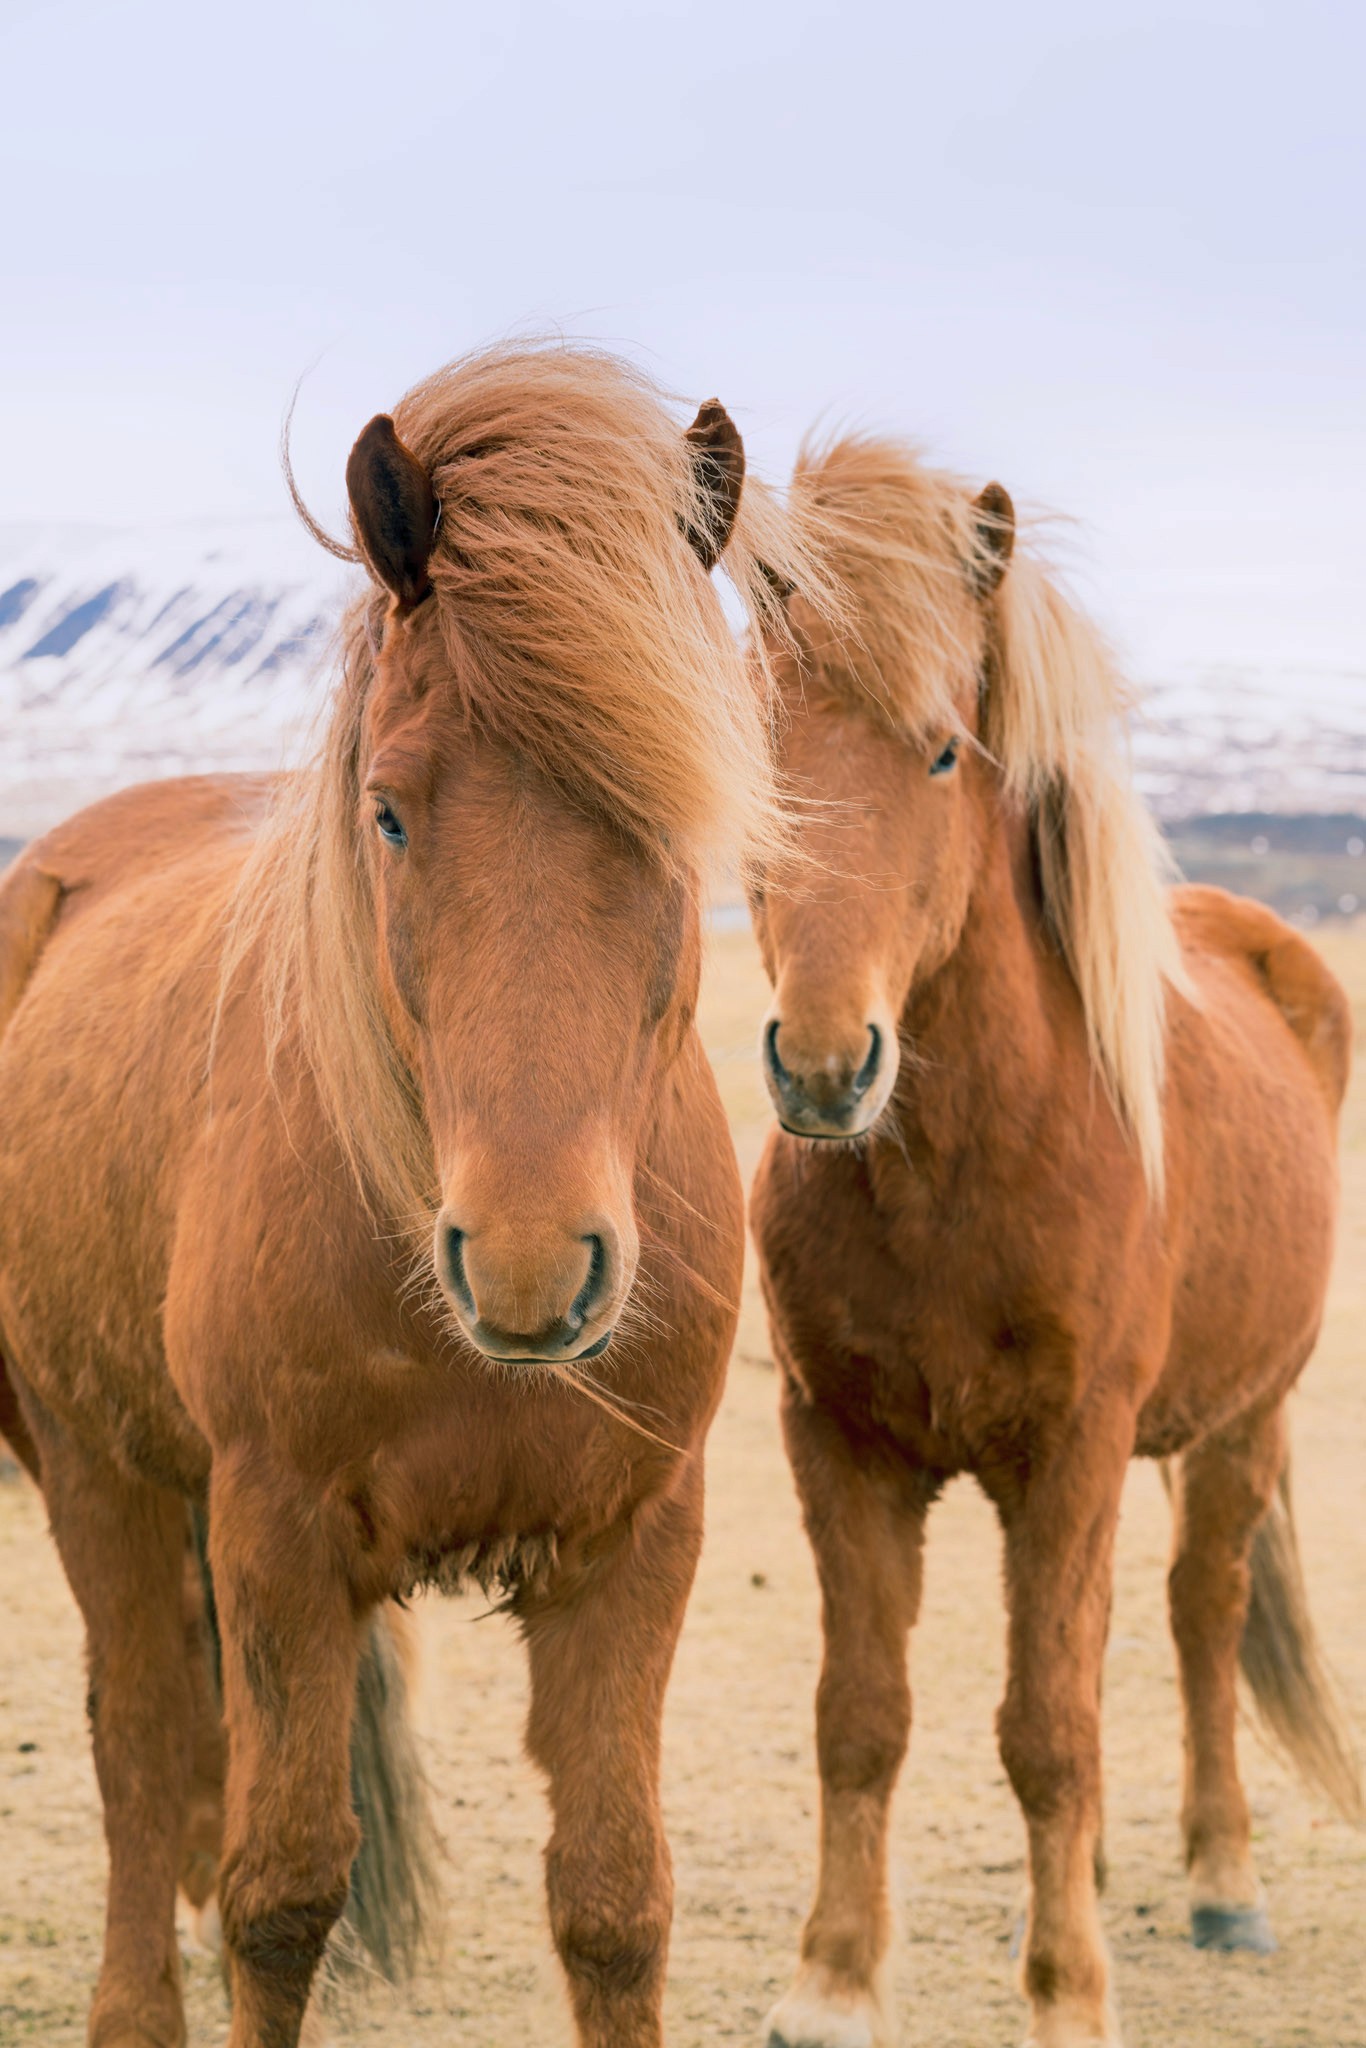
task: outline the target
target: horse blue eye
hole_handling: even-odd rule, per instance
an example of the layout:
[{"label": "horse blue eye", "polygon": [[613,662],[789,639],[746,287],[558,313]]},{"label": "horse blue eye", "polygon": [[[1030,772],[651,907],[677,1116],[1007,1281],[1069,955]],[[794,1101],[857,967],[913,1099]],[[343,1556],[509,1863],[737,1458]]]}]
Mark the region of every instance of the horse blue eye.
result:
[{"label": "horse blue eye", "polygon": [[405,847],[407,843],[406,833],[396,813],[387,804],[379,803],[376,812],[376,823],[381,834],[387,842],[396,847]]},{"label": "horse blue eye", "polygon": [[938,776],[950,772],[956,763],[960,743],[957,737],[950,739],[940,754],[932,763],[929,770],[930,776]]}]

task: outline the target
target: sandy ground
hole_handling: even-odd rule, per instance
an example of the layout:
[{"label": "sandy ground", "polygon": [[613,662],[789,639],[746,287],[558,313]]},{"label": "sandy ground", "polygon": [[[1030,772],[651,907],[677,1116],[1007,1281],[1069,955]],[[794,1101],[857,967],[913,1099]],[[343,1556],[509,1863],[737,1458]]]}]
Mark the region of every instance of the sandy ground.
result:
[{"label": "sandy ground", "polygon": [[[815,1865],[812,1699],[819,1648],[813,1576],[778,1438],[764,1327],[751,1274],[735,1364],[709,1453],[709,1532],[671,1693],[664,1778],[678,1889],[668,2006],[672,2048],[757,2041],[761,2018],[790,1971]],[[1282,1947],[1270,1960],[1197,1954],[1189,1947],[1176,1826],[1180,1749],[1176,1685],[1162,1598],[1168,1515],[1156,1472],[1136,1467],[1126,1497],[1105,1697],[1111,1887],[1104,1907],[1129,2048],[1366,2048],[1366,1842],[1308,1800],[1250,1733],[1243,1742],[1260,1861]],[[1003,1622],[995,1523],[975,1489],[959,1482],[936,1510],[930,1533],[927,1611],[915,1638],[916,1729],[895,1816],[896,1969],[904,2048],[1006,2048],[1024,2032],[1006,1947],[1023,1873],[1021,1826],[993,1747],[993,1716],[1002,1681]],[[333,2028],[339,2045],[379,2040],[428,2048],[517,2048],[571,2038],[545,1928],[538,1853],[548,1825],[540,1785],[519,1754],[525,1699],[521,1653],[511,1629],[467,1604],[428,1602],[420,1614],[426,1661],[420,1712],[448,1855],[449,1926],[442,1958],[408,1993],[353,2000]],[[98,1961],[105,1871],[99,1812],[83,1721],[80,1629],[35,1497],[25,1482],[0,1486],[0,2042],[75,2048]],[[1344,1152],[1344,1225],[1325,1335],[1293,1409],[1302,1536],[1319,1625],[1366,1739],[1366,1063],[1359,1059]],[[747,935],[715,939],[704,1021],[748,1172],[767,1114],[751,1047],[765,994]],[[193,1954],[186,1965],[192,2041],[222,2042],[227,2012],[213,1961]],[[1366,925],[1324,932],[1321,945],[1352,988],[1366,1040]]]}]

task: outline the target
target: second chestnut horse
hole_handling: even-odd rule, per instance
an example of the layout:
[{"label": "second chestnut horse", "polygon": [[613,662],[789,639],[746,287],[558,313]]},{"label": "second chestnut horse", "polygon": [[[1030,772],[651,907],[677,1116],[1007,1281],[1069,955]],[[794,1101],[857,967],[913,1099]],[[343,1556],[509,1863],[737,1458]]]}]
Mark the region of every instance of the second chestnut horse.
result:
[{"label": "second chestnut horse", "polygon": [[775,994],[762,1049],[779,1122],[753,1190],[753,1219],[781,1379],[784,1430],[821,1581],[826,1649],[816,1708],[822,1807],[820,1878],[795,1984],[771,2017],[770,2048],[867,2048],[888,2040],[886,1815],[911,1724],[906,1641],[919,1607],[925,1517],[950,1475],[973,1472],[999,1510],[1005,1541],[1010,1659],[999,1746],[1027,1823],[1030,1887],[1023,1967],[1035,2048],[1113,2048],[1119,2040],[1096,1896],[1101,1817],[1100,1694],[1116,1523],[1127,1462],[1136,1454],[1175,1460],[1176,1544],[1169,1589],[1186,1716],[1185,1842],[1197,1943],[1264,1948],[1270,1939],[1234,1751],[1238,1651],[1268,1719],[1307,1774],[1349,1811],[1360,1807],[1356,1768],[1316,1660],[1289,1518],[1284,1402],[1314,1345],[1328,1279],[1335,1206],[1335,1124],[1350,1065],[1345,996],[1311,948],[1267,910],[1209,889],[1166,890],[1151,830],[1115,748],[1120,688],[1101,640],[1038,562],[1014,549],[1014,511],[999,485],[974,495],[896,443],[854,438],[806,459],[794,480],[853,608],[848,632],[833,634],[791,594],[797,654],[781,657],[783,770],[805,812],[805,862],[754,893],[755,924]]}]

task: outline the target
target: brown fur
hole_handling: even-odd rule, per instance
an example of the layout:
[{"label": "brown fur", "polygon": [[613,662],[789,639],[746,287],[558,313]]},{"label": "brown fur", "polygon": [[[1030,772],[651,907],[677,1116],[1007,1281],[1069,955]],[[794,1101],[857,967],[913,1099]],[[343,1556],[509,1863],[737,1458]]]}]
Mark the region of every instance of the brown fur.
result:
[{"label": "brown fur", "polygon": [[[656,1784],[663,1693],[701,1536],[701,1451],[734,1329],[742,1215],[730,1137],[692,1022],[700,961],[699,866],[782,839],[768,771],[766,719],[682,528],[705,517],[684,437],[639,377],[598,355],[533,349],[474,359],[421,386],[394,413],[444,508],[423,603],[370,595],[350,615],[335,716],[319,768],[280,791],[236,777],[147,786],[86,811],[30,849],[0,890],[15,1001],[0,1046],[0,1345],[38,1449],[52,1527],[89,1630],[95,1745],[112,1859],[108,1941],[90,2028],[98,2048],[177,2048],[183,2038],[171,1907],[193,1777],[194,1677],[183,1610],[185,1500],[207,1500],[229,1746],[220,1898],[233,1991],[232,2048],[289,2048],[352,1868],[351,1720],[369,1616],[390,1593],[466,1574],[505,1589],[532,1658],[531,1750],[548,1775],[555,1823],[547,1865],[550,1915],[585,2045],[656,2048],[672,1889]],[[756,551],[794,566],[777,513],[745,492],[739,581]],[[404,848],[380,838],[380,793],[404,818]],[[599,1364],[581,1355],[600,1331],[613,1345]],[[519,1363],[489,1363],[489,1330]]]},{"label": "brown fur", "polygon": [[751,1209],[782,1378],[784,1429],[823,1585],[826,1651],[817,1711],[823,1806],[821,1877],[797,1983],[774,2015],[775,2040],[817,2044],[887,2039],[880,1975],[887,1944],[884,1824],[911,1717],[904,1668],[927,1507],[950,1474],[974,1472],[999,1509],[1005,1533],[1011,1669],[999,1724],[1002,1756],[1028,1821],[1032,1899],[1023,1966],[1037,2048],[1117,2042],[1093,1881],[1100,1830],[1099,1690],[1115,1526],[1126,1463],[1135,1453],[1181,1458],[1171,1598],[1187,1715],[1186,1837],[1195,1905],[1238,1915],[1259,1903],[1234,1752],[1235,1672],[1249,1594],[1249,1553],[1283,1467],[1282,1404],[1313,1347],[1328,1277],[1335,1201],[1334,1124],[1347,1070],[1348,1014],[1343,993],[1304,942],[1267,912],[1203,889],[1160,898],[1147,830],[1116,767],[1108,729],[1122,701],[1101,645],[1026,555],[984,599],[972,495],[893,444],[843,444],[797,478],[828,523],[859,608],[847,635],[833,637],[791,600],[802,654],[781,664],[783,770],[809,811],[806,869],[755,893],[756,925],[776,996],[764,1043],[780,1113],[849,1141],[821,1144],[776,1132],[758,1172]]}]

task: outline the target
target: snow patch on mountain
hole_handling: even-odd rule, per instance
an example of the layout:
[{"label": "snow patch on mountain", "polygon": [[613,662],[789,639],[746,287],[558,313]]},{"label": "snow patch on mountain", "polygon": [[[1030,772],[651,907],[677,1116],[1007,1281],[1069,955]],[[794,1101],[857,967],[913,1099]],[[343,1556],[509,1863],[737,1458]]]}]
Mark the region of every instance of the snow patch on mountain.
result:
[{"label": "snow patch on mountain", "polygon": [[357,573],[324,554],[292,520],[213,526],[190,524],[116,532],[74,526],[0,529],[0,830],[16,835],[34,833],[83,802],[139,779],[196,771],[269,768],[296,754],[321,700],[331,636]]},{"label": "snow patch on mountain", "polygon": [[1177,664],[1139,687],[1131,728],[1133,755],[1140,786],[1161,817],[1175,819],[1223,813],[1366,813],[1366,661],[1356,666],[1323,662]]}]

